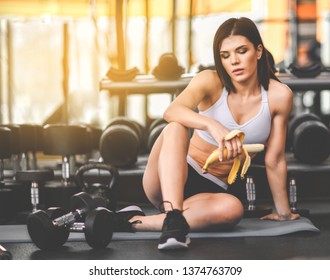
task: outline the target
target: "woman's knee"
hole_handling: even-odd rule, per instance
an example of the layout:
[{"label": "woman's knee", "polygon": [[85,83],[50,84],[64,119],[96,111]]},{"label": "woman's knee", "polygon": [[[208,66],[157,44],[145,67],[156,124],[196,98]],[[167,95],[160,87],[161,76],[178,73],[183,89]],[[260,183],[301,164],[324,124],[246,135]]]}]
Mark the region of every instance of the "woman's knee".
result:
[{"label": "woman's knee", "polygon": [[215,225],[216,224],[221,224],[222,226],[230,228],[234,226],[239,223],[239,221],[243,218],[244,212],[244,208],[240,200],[234,196],[230,195],[227,196],[225,200],[222,200],[221,203],[216,203],[218,204],[214,206],[215,208],[213,212],[214,217],[213,217]]},{"label": "woman's knee", "polygon": [[242,203],[239,199],[234,196],[233,195],[230,202],[232,206],[232,212],[230,217],[230,221],[231,219],[233,225],[235,225],[243,218],[244,214],[244,207]]}]

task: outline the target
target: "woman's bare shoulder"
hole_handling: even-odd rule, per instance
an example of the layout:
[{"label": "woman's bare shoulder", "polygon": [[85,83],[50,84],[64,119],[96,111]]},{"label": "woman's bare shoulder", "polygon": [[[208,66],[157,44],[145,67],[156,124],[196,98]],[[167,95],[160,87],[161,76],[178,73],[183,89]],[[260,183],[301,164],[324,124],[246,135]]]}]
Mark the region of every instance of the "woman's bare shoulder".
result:
[{"label": "woman's bare shoulder", "polygon": [[268,92],[268,97],[269,103],[271,108],[275,109],[276,111],[289,110],[290,110],[292,105],[293,99],[293,94],[290,88],[286,85],[278,81],[271,79],[270,82]]},{"label": "woman's bare shoulder", "polygon": [[292,97],[292,92],[290,88],[287,85],[275,80],[271,79],[269,84],[268,95],[270,98],[279,99],[291,99]]},{"label": "woman's bare shoulder", "polygon": [[212,93],[210,92],[218,91],[218,89],[223,87],[222,83],[218,76],[216,71],[207,69],[200,72],[195,75],[191,81],[191,85],[195,86],[197,85],[204,88],[205,90],[206,91]]}]

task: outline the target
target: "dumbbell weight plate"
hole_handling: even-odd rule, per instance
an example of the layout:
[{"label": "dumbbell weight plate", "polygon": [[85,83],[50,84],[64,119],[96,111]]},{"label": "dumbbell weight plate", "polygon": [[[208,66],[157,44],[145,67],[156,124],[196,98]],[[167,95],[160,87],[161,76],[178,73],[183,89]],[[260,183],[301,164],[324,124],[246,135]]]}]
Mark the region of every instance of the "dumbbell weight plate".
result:
[{"label": "dumbbell weight plate", "polygon": [[70,232],[66,227],[57,227],[53,224],[52,220],[62,215],[62,212],[58,210],[54,211],[48,211],[49,215],[43,210],[38,210],[32,214],[31,213],[27,219],[27,228],[31,239],[35,245],[39,248],[43,250],[53,250],[63,245],[67,240],[69,236]]},{"label": "dumbbell weight plate", "polygon": [[139,152],[140,148],[140,141],[138,136],[134,130],[129,127],[122,125],[115,125],[107,128],[103,133],[100,139],[100,153],[104,161],[111,164],[115,165],[117,167],[125,167],[133,165],[137,160],[137,156]]},{"label": "dumbbell weight plate", "polygon": [[52,170],[19,170],[21,171],[17,171],[15,176],[17,181],[28,182],[44,182],[52,180],[54,177],[54,171]]},{"label": "dumbbell weight plate", "polygon": [[44,148],[43,152],[47,155],[60,155],[65,156],[72,155],[85,154],[91,151],[90,138],[86,126],[78,125],[54,124],[51,124],[44,126],[43,137],[43,146]]},{"label": "dumbbell weight plate", "polygon": [[113,118],[107,126],[106,128],[116,125],[123,125],[129,127],[133,130],[134,130],[140,140],[143,138],[143,128],[139,123],[134,120],[130,119],[126,117],[119,116],[114,118]]},{"label": "dumbbell weight plate", "polygon": [[113,224],[111,216],[115,214],[104,207],[99,207],[92,210],[87,214],[85,221],[85,228],[84,230],[86,242],[88,243],[88,245],[95,249],[104,248],[111,242],[113,233]]},{"label": "dumbbell weight plate", "polygon": [[310,120],[302,123],[295,129],[293,137],[293,152],[296,159],[302,162],[310,164],[318,164],[324,161],[329,156],[330,152],[330,133],[328,128],[320,121]]},{"label": "dumbbell weight plate", "polygon": [[309,113],[305,113],[296,116],[289,122],[287,140],[287,145],[289,149],[291,149],[293,145],[294,134],[297,127],[304,122],[312,120],[321,121],[321,120],[317,115]]},{"label": "dumbbell weight plate", "polygon": [[8,159],[10,158],[12,154],[11,147],[12,133],[10,129],[5,127],[0,127],[0,137],[1,141],[0,150],[0,159]]}]

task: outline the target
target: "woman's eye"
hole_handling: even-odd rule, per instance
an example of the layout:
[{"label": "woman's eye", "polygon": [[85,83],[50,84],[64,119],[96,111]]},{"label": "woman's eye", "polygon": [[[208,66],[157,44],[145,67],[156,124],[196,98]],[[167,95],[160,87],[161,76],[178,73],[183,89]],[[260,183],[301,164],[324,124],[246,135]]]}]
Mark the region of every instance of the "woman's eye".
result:
[{"label": "woman's eye", "polygon": [[222,59],[226,59],[229,58],[229,55],[222,54],[221,57]]},{"label": "woman's eye", "polygon": [[245,49],[241,49],[237,52],[240,54],[243,54],[247,52],[247,50]]}]

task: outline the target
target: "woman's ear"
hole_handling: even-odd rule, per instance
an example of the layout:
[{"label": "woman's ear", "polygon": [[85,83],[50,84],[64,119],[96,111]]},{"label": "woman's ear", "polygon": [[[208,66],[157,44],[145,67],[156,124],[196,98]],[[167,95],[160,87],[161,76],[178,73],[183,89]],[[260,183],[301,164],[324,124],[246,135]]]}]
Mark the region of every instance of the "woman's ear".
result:
[{"label": "woman's ear", "polygon": [[260,43],[257,47],[257,59],[259,60],[261,58],[263,51],[263,47]]}]

